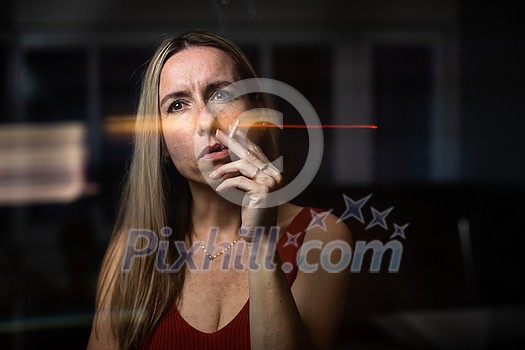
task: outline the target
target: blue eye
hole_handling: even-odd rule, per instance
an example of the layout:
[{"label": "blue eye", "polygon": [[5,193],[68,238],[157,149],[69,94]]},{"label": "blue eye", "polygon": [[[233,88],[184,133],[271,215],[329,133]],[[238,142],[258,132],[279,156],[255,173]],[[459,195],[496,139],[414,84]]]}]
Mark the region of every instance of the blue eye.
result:
[{"label": "blue eye", "polygon": [[226,90],[217,90],[212,96],[212,100],[220,101],[221,102],[229,102],[229,101],[233,100],[233,95],[229,92]]}]

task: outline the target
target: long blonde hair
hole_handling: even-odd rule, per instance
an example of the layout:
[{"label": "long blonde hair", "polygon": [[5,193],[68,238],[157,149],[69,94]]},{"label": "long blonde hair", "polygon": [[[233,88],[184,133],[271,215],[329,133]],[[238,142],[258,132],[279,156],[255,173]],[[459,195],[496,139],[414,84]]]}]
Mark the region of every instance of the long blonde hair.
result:
[{"label": "long blonde hair", "polygon": [[[173,273],[162,273],[155,268],[155,254],[134,259],[129,271],[122,271],[121,266],[129,231],[133,229],[146,229],[155,233],[159,241],[168,240],[172,249],[168,249],[167,262],[171,264],[177,257],[177,253],[172,244],[176,240],[184,240],[191,229],[191,195],[187,181],[176,170],[171,161],[163,162],[163,153],[164,141],[161,135],[161,127],[158,92],[160,76],[163,65],[172,55],[189,47],[200,46],[215,47],[229,54],[234,61],[238,79],[254,78],[256,75],[248,60],[239,48],[230,41],[212,33],[201,31],[193,31],[164,41],[154,54],[144,75],[138,108],[135,129],[134,152],[123,194],[118,218],[102,266],[97,289],[95,324],[95,333],[100,325],[100,317],[108,317],[112,339],[120,349],[138,349],[143,345],[170,307],[178,303],[184,282],[185,268]],[[170,227],[173,233],[168,238],[158,234],[165,227]],[[266,104],[261,96],[254,96],[255,104],[262,105]],[[146,245],[144,240],[138,244]]]}]

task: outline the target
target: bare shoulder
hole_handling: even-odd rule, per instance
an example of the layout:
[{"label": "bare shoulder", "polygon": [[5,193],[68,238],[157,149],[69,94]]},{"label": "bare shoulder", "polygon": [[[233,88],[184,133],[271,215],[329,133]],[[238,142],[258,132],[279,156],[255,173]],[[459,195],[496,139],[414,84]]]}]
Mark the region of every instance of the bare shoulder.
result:
[{"label": "bare shoulder", "polygon": [[297,277],[292,287],[292,292],[302,319],[316,347],[320,349],[331,349],[335,344],[343,313],[350,273],[346,266],[344,254],[348,247],[353,243],[351,234],[346,224],[328,210],[318,212],[312,210],[311,220],[308,224],[301,252],[301,260]]},{"label": "bare shoulder", "polygon": [[[351,232],[345,223],[329,211],[325,211],[317,212],[312,209],[311,213],[312,217],[306,233],[305,240],[319,240],[325,243],[335,240],[341,240],[351,244],[353,243]],[[284,228],[289,226],[292,221],[305,207],[289,203],[285,203],[279,207],[278,221],[280,227]]]},{"label": "bare shoulder", "polygon": [[336,216],[329,211],[322,211],[318,212],[312,211],[312,217],[305,236],[305,241],[312,240],[318,240],[327,243],[331,241],[338,240],[344,241],[352,245],[353,242],[351,233],[347,225]]}]

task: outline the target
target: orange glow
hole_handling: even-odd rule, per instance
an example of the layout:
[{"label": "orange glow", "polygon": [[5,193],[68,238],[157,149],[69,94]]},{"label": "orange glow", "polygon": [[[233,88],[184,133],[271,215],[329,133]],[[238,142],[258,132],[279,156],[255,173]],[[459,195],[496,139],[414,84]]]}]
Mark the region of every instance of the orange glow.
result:
[{"label": "orange glow", "polygon": [[[267,128],[272,127],[277,127],[287,129],[305,129],[316,128],[329,129],[378,129],[378,125],[358,124],[327,124],[315,125],[293,124],[283,124],[265,123],[254,120],[254,123],[244,124],[238,125],[241,127],[263,127]],[[104,130],[107,134],[115,136],[135,133],[135,116],[111,116],[104,119]]]}]

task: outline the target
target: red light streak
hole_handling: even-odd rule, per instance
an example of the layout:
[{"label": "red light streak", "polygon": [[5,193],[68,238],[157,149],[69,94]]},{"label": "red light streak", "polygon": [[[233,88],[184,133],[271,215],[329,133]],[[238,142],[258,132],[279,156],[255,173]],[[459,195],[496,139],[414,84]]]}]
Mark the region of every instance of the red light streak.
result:
[{"label": "red light streak", "polygon": [[315,125],[293,124],[284,124],[280,125],[272,124],[261,124],[255,123],[257,124],[241,124],[238,126],[251,127],[275,127],[287,129],[320,129],[318,128],[327,129],[378,129],[378,125],[372,125],[350,124],[327,124]]}]

